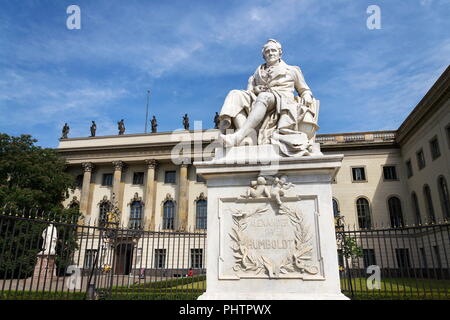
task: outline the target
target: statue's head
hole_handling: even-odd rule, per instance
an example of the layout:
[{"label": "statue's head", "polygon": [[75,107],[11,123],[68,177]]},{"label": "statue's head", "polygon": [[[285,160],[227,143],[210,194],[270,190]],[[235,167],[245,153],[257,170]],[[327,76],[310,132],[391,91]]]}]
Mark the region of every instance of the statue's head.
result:
[{"label": "statue's head", "polygon": [[281,44],[277,40],[271,39],[269,39],[263,47],[262,50],[262,55],[265,61],[269,63],[274,62],[281,59],[282,53],[282,48]]}]

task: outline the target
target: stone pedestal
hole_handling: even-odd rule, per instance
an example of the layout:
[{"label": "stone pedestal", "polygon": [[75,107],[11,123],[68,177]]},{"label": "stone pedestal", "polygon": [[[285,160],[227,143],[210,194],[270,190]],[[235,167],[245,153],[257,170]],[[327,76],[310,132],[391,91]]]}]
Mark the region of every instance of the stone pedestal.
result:
[{"label": "stone pedestal", "polygon": [[39,278],[42,282],[46,277],[46,279],[50,279],[56,277],[56,266],[55,259],[56,255],[39,254],[37,257],[37,262],[35,266],[33,276],[35,278]]},{"label": "stone pedestal", "polygon": [[272,145],[265,146],[236,147],[224,154],[216,151],[216,158],[211,161],[194,163],[198,173],[206,179],[208,189],[207,258],[207,290],[199,299],[203,300],[218,299],[260,299],[264,300],[281,299],[348,299],[341,293],[340,286],[337,252],[333,216],[331,182],[341,165],[343,155],[292,157],[280,157]]}]

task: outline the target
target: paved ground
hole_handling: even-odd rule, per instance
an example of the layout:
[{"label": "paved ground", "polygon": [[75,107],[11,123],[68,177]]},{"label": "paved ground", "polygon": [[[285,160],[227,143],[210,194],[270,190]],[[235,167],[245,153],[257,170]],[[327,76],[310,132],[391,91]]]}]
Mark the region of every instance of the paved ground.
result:
[{"label": "paved ground", "polygon": [[[18,280],[0,280],[0,291],[56,291],[86,291],[89,278],[89,276],[80,276],[78,282],[69,276],[63,277],[59,277],[48,275],[46,279],[31,278]],[[118,275],[114,275],[112,281],[114,286],[126,286],[134,284],[143,284],[148,282],[159,281],[169,279],[168,277],[164,278],[158,277],[157,278],[148,276],[144,279],[139,279],[139,276]],[[91,282],[96,284],[96,288],[105,288],[109,287],[111,280],[111,275],[102,275],[100,276],[93,276]]]}]

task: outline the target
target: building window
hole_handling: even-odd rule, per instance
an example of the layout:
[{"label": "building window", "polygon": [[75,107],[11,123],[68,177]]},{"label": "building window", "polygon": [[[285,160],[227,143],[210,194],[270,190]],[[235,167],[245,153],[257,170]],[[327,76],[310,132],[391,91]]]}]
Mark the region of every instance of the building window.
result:
[{"label": "building window", "polygon": [[445,129],[446,131],[447,137],[447,141],[448,147],[450,150],[450,124],[448,124]]},{"label": "building window", "polygon": [[155,257],[154,262],[155,260],[154,267],[157,268],[165,268],[166,262],[166,249],[155,249]]},{"label": "building window", "polygon": [[414,192],[411,194],[412,204],[415,216],[415,221],[417,225],[420,225],[422,223],[421,218],[420,209],[417,196],[415,192]]},{"label": "building window", "polygon": [[97,253],[97,250],[95,249],[88,249],[85,251],[84,264],[84,268],[89,269],[90,269],[94,267],[95,258]]},{"label": "building window", "polygon": [[375,249],[363,249],[363,256],[364,268],[366,269],[371,265],[376,265]]},{"label": "building window", "polygon": [[143,185],[144,183],[144,172],[134,172],[133,177],[133,184],[136,185]]},{"label": "building window", "polygon": [[166,171],[165,173],[165,177],[164,182],[167,183],[175,184],[176,182],[176,171]]},{"label": "building window", "polygon": [[428,266],[426,253],[424,248],[422,247],[420,248],[419,248],[421,256],[422,263],[422,267],[425,269],[428,269]]},{"label": "building window", "polygon": [[439,247],[436,245],[433,246],[434,255],[436,259],[436,267],[440,269],[442,268],[442,264],[441,257],[439,251]]},{"label": "building window", "polygon": [[448,186],[446,180],[442,175],[438,179],[438,186],[439,194],[443,215],[445,219],[450,219],[450,199],[449,195]]},{"label": "building window", "polygon": [[434,160],[440,156],[441,155],[440,151],[439,144],[437,137],[435,137],[428,143],[430,144],[430,148],[432,159]]},{"label": "building window", "polygon": [[418,167],[420,170],[424,168],[426,164],[423,150],[422,149],[420,150],[416,153],[418,165]]},{"label": "building window", "polygon": [[335,218],[340,216],[340,214],[339,205],[337,200],[333,198],[332,200],[333,208],[333,213]]},{"label": "building window", "polygon": [[425,200],[427,211],[428,217],[428,221],[432,223],[433,223],[436,221],[435,217],[434,208],[432,200],[431,191],[429,186],[427,185],[426,184],[423,188],[423,192]]},{"label": "building window", "polygon": [[407,177],[409,178],[413,176],[413,172],[411,160],[409,160],[405,163],[406,165],[407,173]]},{"label": "building window", "polygon": [[370,229],[371,225],[370,213],[370,209],[368,200],[364,198],[359,198],[356,203],[357,209],[358,220],[358,224],[360,229]]},{"label": "building window", "polygon": [[194,269],[202,269],[203,267],[203,249],[191,249],[191,268]]},{"label": "building window", "polygon": [[397,180],[398,180],[397,174],[396,171],[396,167],[394,166],[384,166],[383,169],[384,180],[388,181]]},{"label": "building window", "polygon": [[366,179],[365,168],[363,167],[354,167],[356,168],[352,168],[352,178],[354,182],[359,181],[366,181]]},{"label": "building window", "polygon": [[112,207],[110,202],[108,201],[102,201],[99,206],[99,226],[105,226],[105,225],[108,221],[108,212],[110,212]]},{"label": "building window", "polygon": [[129,228],[132,229],[140,229],[142,226],[143,209],[143,205],[141,201],[135,201],[131,204],[130,209],[130,213]]},{"label": "building window", "polygon": [[399,269],[405,269],[410,268],[410,264],[409,249],[405,248],[399,248],[395,249],[396,254],[397,262]]},{"label": "building window", "polygon": [[113,178],[113,174],[111,173],[106,173],[108,174],[103,174],[102,179],[102,186],[112,186]]},{"label": "building window", "polygon": [[388,206],[389,210],[391,227],[394,228],[402,227],[403,225],[403,216],[402,211],[401,204],[400,200],[396,197],[390,197],[388,201]]},{"label": "building window", "polygon": [[175,215],[174,211],[175,207],[174,203],[172,200],[168,200],[164,202],[163,209],[163,229],[168,229],[173,230],[174,228],[174,221]]},{"label": "building window", "polygon": [[196,203],[196,228],[199,229],[206,229],[207,227],[207,201],[205,200],[198,200]]},{"label": "building window", "polygon": [[197,173],[196,178],[196,182],[202,183],[206,183],[206,180],[199,175]]},{"label": "building window", "polygon": [[76,183],[76,188],[81,189],[82,189],[83,183],[83,175],[77,175],[75,183]]}]

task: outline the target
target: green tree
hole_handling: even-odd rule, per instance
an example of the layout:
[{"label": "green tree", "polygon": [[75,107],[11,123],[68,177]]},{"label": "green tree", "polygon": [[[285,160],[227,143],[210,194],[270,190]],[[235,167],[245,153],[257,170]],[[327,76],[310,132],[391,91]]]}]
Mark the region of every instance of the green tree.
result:
[{"label": "green tree", "polygon": [[[17,217],[8,217],[4,215],[0,217],[0,277],[10,278],[27,277],[31,275],[36,259],[36,254],[40,251],[42,242],[41,236],[42,232],[48,225],[47,221],[53,221],[76,222],[79,216],[79,209],[64,209],[61,202],[67,198],[69,190],[74,187],[74,180],[73,176],[65,172],[66,164],[64,159],[53,149],[39,147],[34,144],[38,141],[27,135],[15,137],[0,133],[0,207],[6,213]],[[72,254],[76,247],[76,227],[55,224],[58,230],[57,256],[56,261],[59,271],[63,272],[71,260]],[[42,221],[28,219],[29,217]],[[19,219],[26,216],[27,219]]]}]

